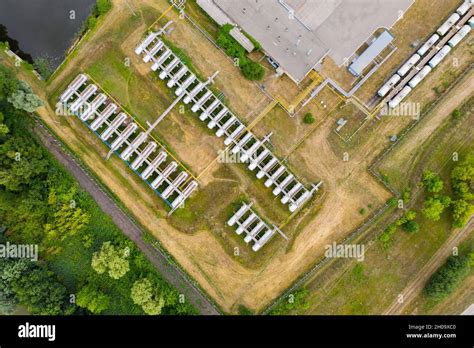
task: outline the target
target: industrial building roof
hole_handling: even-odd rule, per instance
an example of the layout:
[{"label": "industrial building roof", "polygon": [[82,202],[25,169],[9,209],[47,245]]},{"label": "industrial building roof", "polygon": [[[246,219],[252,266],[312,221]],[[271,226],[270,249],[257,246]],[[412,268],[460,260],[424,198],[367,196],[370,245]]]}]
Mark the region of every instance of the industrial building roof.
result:
[{"label": "industrial building roof", "polygon": [[355,59],[349,67],[349,71],[356,76],[360,76],[364,70],[374,59],[378,55],[391,43],[394,38],[388,31],[384,31],[381,35],[377,37],[361,55]]},{"label": "industrial building roof", "polygon": [[297,82],[301,81],[309,71],[328,54],[339,66],[345,63],[364,42],[379,28],[390,28],[395,23],[415,0],[257,0],[256,0],[210,0],[235,23],[261,43],[264,50]]}]

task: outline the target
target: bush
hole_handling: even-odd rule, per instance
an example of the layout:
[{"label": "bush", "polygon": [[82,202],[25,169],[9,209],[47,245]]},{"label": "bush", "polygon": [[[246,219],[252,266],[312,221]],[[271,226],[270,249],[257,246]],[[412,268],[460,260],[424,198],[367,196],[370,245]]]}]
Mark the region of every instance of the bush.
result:
[{"label": "bush", "polygon": [[459,109],[455,109],[452,113],[452,117],[456,120],[461,118],[462,116],[462,114],[460,110]]},{"label": "bush", "polygon": [[315,122],[314,115],[313,117],[312,113],[309,112],[305,114],[303,121],[306,124],[313,124]]},{"label": "bush", "polygon": [[390,198],[387,202],[387,204],[391,207],[396,207],[398,203],[398,200],[394,197]]}]

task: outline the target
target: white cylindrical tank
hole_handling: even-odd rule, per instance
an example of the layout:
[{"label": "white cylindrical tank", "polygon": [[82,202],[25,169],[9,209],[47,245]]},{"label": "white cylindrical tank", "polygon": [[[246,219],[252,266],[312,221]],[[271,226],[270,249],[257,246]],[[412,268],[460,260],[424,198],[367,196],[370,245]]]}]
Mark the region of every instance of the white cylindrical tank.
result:
[{"label": "white cylindrical tank", "polygon": [[399,104],[412,90],[412,88],[408,86],[405,86],[388,104],[390,108],[394,108],[399,105]]},{"label": "white cylindrical tank", "polygon": [[451,48],[449,45],[445,45],[428,63],[428,64],[431,68],[435,68],[445,57],[451,50]]},{"label": "white cylindrical tank", "polygon": [[410,57],[406,63],[402,65],[398,71],[397,72],[401,77],[405,76],[408,72],[421,58],[419,54],[415,53],[412,57]]},{"label": "white cylindrical tank", "polygon": [[377,93],[380,97],[384,97],[392,88],[394,86],[399,82],[401,78],[398,74],[394,74],[379,90]]},{"label": "white cylindrical tank", "polygon": [[433,69],[429,66],[427,65],[423,67],[417,75],[410,80],[408,84],[412,89],[416,87],[431,71]]},{"label": "white cylindrical tank", "polygon": [[418,49],[417,53],[421,56],[425,55],[428,51],[439,39],[440,38],[438,34],[434,34]]},{"label": "white cylindrical tank", "polygon": [[454,25],[460,18],[460,15],[456,13],[454,13],[437,29],[437,33],[441,36],[444,36]]}]

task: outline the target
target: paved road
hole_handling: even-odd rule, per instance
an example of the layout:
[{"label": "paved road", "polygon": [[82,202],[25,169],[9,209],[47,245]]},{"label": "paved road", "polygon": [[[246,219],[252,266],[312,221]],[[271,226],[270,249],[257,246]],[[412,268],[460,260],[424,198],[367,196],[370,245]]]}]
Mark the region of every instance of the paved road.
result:
[{"label": "paved road", "polygon": [[423,289],[426,283],[434,272],[441,266],[452,253],[454,247],[459,246],[463,239],[467,237],[474,229],[474,217],[470,220],[463,229],[452,232],[453,233],[441,247],[413,278],[403,291],[403,303],[399,303],[396,299],[391,305],[383,314],[388,315],[393,315],[402,314],[404,310],[407,306]]},{"label": "paved road", "polygon": [[97,184],[93,178],[66,152],[52,134],[37,120],[38,126],[35,131],[44,145],[57,160],[63,164],[66,168],[75,178],[79,182],[80,186],[90,194],[105,213],[110,215],[115,224],[119,227],[128,238],[130,238],[154,265],[162,276],[171,284],[177,288],[198,310],[202,315],[221,315],[215,307],[202,293],[199,289],[194,286],[183,273],[182,271],[168,261],[167,257],[159,250],[147,243],[143,241],[142,236],[144,234],[143,230],[136,225]]}]

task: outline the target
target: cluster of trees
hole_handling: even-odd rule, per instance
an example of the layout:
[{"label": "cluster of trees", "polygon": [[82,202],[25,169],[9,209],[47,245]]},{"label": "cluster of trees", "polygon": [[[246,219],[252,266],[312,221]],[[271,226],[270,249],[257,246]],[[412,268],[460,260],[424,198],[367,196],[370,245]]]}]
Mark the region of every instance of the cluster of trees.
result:
[{"label": "cluster of trees", "polygon": [[441,215],[446,208],[448,208],[451,203],[451,198],[447,196],[440,193],[444,187],[444,183],[442,179],[435,173],[428,170],[423,173],[422,181],[420,185],[426,190],[426,192],[434,195],[428,195],[424,202],[422,210],[422,214],[428,219],[434,221],[438,221],[441,217]]},{"label": "cluster of trees", "polygon": [[474,193],[473,189],[474,185],[474,154],[469,154],[466,158],[452,169],[451,176],[452,197],[440,193],[445,186],[443,180],[436,174],[430,171],[426,171],[423,175],[421,184],[427,192],[432,194],[427,197],[424,203],[422,211],[423,215],[427,218],[434,221],[438,221],[445,209],[450,208],[452,219],[453,227],[463,227],[474,212]]},{"label": "cluster of trees", "polygon": [[230,31],[234,28],[231,24],[224,24],[219,30],[217,40],[217,44],[225,50],[227,54],[237,60],[237,63],[242,73],[247,79],[252,80],[260,80],[264,77],[265,73],[263,66],[258,63],[253,61],[247,57],[245,49],[230,35]]},{"label": "cluster of trees", "polygon": [[[15,305],[20,304],[33,314],[66,314],[87,312],[91,313],[126,314],[160,313],[165,314],[191,314],[196,312],[189,303],[179,300],[179,293],[161,278],[154,267],[129,239],[125,237],[108,216],[103,213],[89,195],[78,188],[77,184],[38,142],[32,130],[34,124],[28,114],[39,101],[25,82],[17,81],[8,69],[0,64],[0,236],[14,244],[37,244],[39,248],[39,262],[22,259],[15,260],[3,259],[0,263],[0,312],[10,312]],[[138,304],[132,298],[132,287],[145,274],[153,285],[153,300],[163,298],[154,305],[148,301]]]},{"label": "cluster of trees", "polygon": [[68,300],[68,295],[67,290],[63,284],[59,282],[54,274],[45,266],[31,261],[27,259],[0,259],[0,311],[7,314],[12,312],[16,303],[21,303],[30,313],[40,315],[60,315],[69,314],[74,311],[74,307]]},{"label": "cluster of trees", "polygon": [[430,279],[425,287],[425,292],[428,297],[438,301],[441,300],[451,293],[458,285],[470,272],[471,267],[469,258],[465,256],[450,256],[447,261]]},{"label": "cluster of trees", "polygon": [[111,0],[97,0],[95,5],[90,16],[88,18],[86,22],[85,28],[89,30],[93,29],[96,25],[99,18],[108,12],[112,7],[112,5]]},{"label": "cluster of trees", "polygon": [[[405,231],[411,233],[417,233],[420,228],[419,224],[415,220],[417,215],[415,211],[407,210],[402,217],[393,223],[388,226],[387,227],[382,234],[380,234],[378,238],[384,247],[388,247],[390,244],[392,235],[396,232],[398,227],[400,227]],[[396,203],[396,199],[394,202]]]},{"label": "cluster of trees", "polygon": [[453,222],[454,227],[460,227],[464,226],[472,214],[474,214],[474,154],[471,153],[460,163],[454,168],[451,174],[451,180],[453,191],[453,198],[451,206]]}]

